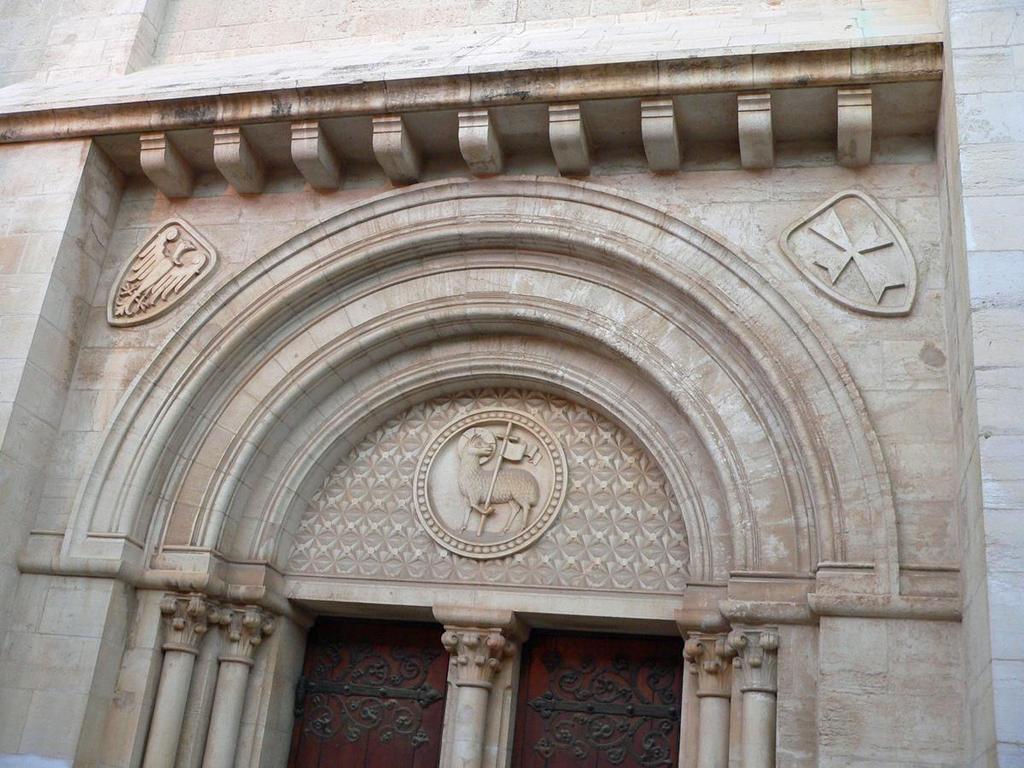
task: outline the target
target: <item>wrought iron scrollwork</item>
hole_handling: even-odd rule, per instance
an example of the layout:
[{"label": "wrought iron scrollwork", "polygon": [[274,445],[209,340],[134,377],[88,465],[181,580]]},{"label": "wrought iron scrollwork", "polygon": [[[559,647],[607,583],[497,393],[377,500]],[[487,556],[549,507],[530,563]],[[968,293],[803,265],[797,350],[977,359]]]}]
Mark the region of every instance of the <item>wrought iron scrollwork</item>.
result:
[{"label": "wrought iron scrollwork", "polygon": [[357,742],[372,732],[381,743],[386,744],[397,738],[408,740],[414,748],[429,742],[429,736],[422,726],[423,711],[443,698],[444,694],[426,683],[431,663],[440,655],[440,651],[424,650],[412,653],[395,648],[386,654],[368,645],[338,645],[323,646],[311,675],[300,678],[296,691],[296,716],[300,717],[309,706],[303,730],[320,739],[329,740],[340,736],[351,742]]},{"label": "wrought iron scrollwork", "polygon": [[601,752],[611,765],[621,765],[627,762],[649,768],[672,765],[670,740],[680,713],[679,702],[674,689],[675,671],[659,661],[648,661],[634,666],[624,657],[617,656],[610,667],[599,667],[592,658],[584,658],[578,668],[563,668],[560,654],[550,650],[541,660],[549,674],[550,689],[531,700],[528,705],[545,721],[545,736],[535,743],[534,749],[548,759],[558,750],[567,750],[580,760],[586,759],[592,751]]}]

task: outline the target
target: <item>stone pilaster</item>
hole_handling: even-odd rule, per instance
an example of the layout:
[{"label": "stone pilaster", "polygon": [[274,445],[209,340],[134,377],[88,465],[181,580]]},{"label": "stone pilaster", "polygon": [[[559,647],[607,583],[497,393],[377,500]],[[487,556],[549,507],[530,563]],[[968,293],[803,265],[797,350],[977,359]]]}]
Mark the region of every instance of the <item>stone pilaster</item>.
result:
[{"label": "stone pilaster", "polygon": [[699,700],[698,751],[698,768],[726,768],[728,764],[729,742],[730,707],[732,683],[732,659],[736,653],[723,634],[690,633],[684,647],[684,653],[698,679],[697,696]]},{"label": "stone pilaster", "polygon": [[173,768],[195,661],[202,641],[207,633],[213,607],[202,595],[179,595],[169,594],[161,601],[160,609],[166,628],[160,679],[142,768]]},{"label": "stone pilaster", "polygon": [[238,736],[250,670],[254,662],[254,654],[263,639],[273,631],[275,617],[256,606],[240,607],[227,607],[217,611],[216,620],[224,632],[225,648],[219,659],[219,667],[210,724],[203,761],[204,768],[233,768]]},{"label": "stone pilaster", "polygon": [[516,645],[508,629],[497,627],[446,626],[442,638],[442,644],[451,655],[449,682],[455,687],[455,716],[451,723],[453,730],[449,760],[442,768],[480,768],[483,763],[483,755],[491,690],[496,676],[502,670],[504,663],[516,653]]},{"label": "stone pilaster", "polygon": [[742,765],[746,768],[773,768],[775,764],[776,740],[777,656],[780,636],[774,629],[740,629],[729,634],[728,643],[737,653],[734,664],[742,697]]}]

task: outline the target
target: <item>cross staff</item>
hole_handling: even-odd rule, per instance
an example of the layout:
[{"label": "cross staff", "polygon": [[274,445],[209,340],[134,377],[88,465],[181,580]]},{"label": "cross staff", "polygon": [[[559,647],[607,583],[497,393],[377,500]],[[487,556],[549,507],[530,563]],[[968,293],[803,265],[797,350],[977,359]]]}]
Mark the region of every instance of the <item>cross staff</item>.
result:
[{"label": "cross staff", "polygon": [[483,505],[483,509],[485,513],[480,515],[478,526],[478,536],[482,534],[486,516],[494,512],[491,503],[493,493],[504,456],[505,449],[513,426],[513,422],[509,421],[504,433],[500,438],[496,447],[497,453],[496,463],[486,498]]}]

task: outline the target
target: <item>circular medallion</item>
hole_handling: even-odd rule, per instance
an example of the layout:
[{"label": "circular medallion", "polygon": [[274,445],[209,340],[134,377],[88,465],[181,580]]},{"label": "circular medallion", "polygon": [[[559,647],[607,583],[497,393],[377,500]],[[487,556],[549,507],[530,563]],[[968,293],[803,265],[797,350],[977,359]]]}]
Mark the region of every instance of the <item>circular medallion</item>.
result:
[{"label": "circular medallion", "polygon": [[530,546],[552,525],[564,500],[566,491],[566,461],[560,444],[548,428],[528,414],[508,409],[488,409],[467,414],[448,423],[430,442],[418,464],[415,480],[415,506],[419,521],[432,538],[448,550],[468,558],[489,559],[508,555]]}]

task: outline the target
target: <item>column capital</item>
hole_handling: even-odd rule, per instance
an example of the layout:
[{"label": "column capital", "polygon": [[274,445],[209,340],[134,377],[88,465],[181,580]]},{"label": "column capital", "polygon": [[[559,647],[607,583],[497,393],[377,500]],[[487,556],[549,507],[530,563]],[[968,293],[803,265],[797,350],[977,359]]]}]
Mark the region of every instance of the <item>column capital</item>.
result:
[{"label": "column capital", "polygon": [[176,650],[196,655],[202,640],[208,630],[209,622],[213,621],[216,608],[205,596],[198,594],[185,595],[175,594],[166,594],[161,600],[159,608],[162,615],[167,624],[167,636],[162,646],[164,650]]},{"label": "column capital", "polygon": [[508,635],[507,631],[500,628],[490,628],[446,626],[441,639],[443,647],[451,654],[454,663],[452,669],[452,682],[459,686],[473,686],[490,688],[496,675],[502,668],[505,661],[515,653],[516,644]]},{"label": "column capital", "polygon": [[733,665],[738,671],[738,678],[741,691],[758,691],[774,693],[777,691],[777,652],[779,645],[779,633],[773,628],[762,628],[758,629],[738,629],[729,634],[728,642],[737,654]]},{"label": "column capital", "polygon": [[712,634],[693,632],[688,635],[684,648],[684,657],[693,664],[692,671],[698,675],[697,697],[731,698],[731,660],[737,652],[728,643],[726,634]]},{"label": "column capital", "polygon": [[234,661],[252,665],[255,650],[262,642],[264,638],[272,633],[274,628],[275,616],[256,606],[247,606],[241,607],[223,606],[216,611],[216,623],[223,628],[228,645],[225,651],[220,657],[220,661]]}]

